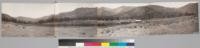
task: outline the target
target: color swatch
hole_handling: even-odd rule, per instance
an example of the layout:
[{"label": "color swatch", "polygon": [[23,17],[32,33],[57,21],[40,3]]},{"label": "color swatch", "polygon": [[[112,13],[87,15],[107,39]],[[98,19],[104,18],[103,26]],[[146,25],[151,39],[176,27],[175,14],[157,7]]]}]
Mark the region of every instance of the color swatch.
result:
[{"label": "color swatch", "polygon": [[87,46],[101,46],[101,43],[99,42],[84,42],[84,45]]},{"label": "color swatch", "polygon": [[110,43],[108,42],[101,42],[101,46],[110,46]]},{"label": "color swatch", "polygon": [[77,44],[74,46],[80,46],[78,47],[83,46],[105,46],[103,47],[112,46],[134,46],[134,43],[122,42],[81,42],[83,43],[79,42],[74,43]]},{"label": "color swatch", "polygon": [[123,47],[124,46],[135,46],[134,42],[129,42],[132,41],[133,41],[133,39],[131,40],[116,40],[102,39],[104,40],[100,39],[81,39],[77,40],[79,39],[71,40],[66,39],[64,40],[59,40],[59,45],[62,46],[74,46],[72,45],[79,47],[92,46],[99,46],[104,47],[117,46]]},{"label": "color swatch", "polygon": [[84,43],[80,42],[77,42],[76,45],[78,47],[84,47]]}]

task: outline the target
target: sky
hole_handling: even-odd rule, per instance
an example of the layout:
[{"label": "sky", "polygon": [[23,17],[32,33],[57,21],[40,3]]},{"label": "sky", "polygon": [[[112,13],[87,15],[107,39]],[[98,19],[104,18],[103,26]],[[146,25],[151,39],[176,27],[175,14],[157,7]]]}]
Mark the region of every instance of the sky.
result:
[{"label": "sky", "polygon": [[56,5],[49,3],[42,4],[36,3],[2,3],[2,12],[10,15],[14,17],[22,16],[26,17],[37,18],[42,16],[46,16],[52,14],[54,14],[54,6]]},{"label": "sky", "polygon": [[113,9],[121,6],[137,6],[135,7],[139,6],[152,5],[159,5],[167,7],[176,8],[183,6],[191,2],[156,2],[154,3],[55,3],[57,4],[49,3],[2,3],[2,12],[10,15],[14,17],[18,17],[20,16],[34,18],[39,18],[45,16],[51,15],[53,14],[57,14],[63,12],[67,12],[72,11],[77,8],[82,7],[105,7]]}]

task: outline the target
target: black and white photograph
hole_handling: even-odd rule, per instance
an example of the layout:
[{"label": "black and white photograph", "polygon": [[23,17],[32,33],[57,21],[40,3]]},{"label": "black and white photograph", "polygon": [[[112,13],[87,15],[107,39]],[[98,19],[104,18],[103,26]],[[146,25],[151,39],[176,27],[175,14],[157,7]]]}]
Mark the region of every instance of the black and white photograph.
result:
[{"label": "black and white photograph", "polygon": [[[98,28],[98,35],[96,36],[105,37],[131,37],[146,36],[151,35],[149,36],[156,35],[166,35],[191,34],[198,34],[199,30],[198,15],[198,3],[196,2],[154,2],[156,3],[151,3],[131,4],[131,3],[127,5],[120,4],[116,4],[112,5],[112,4],[107,7],[102,7],[100,8],[101,12],[98,13],[102,14],[99,16],[106,17],[102,20],[100,20],[97,22],[105,27],[102,27],[102,26]],[[109,7],[115,6],[115,5],[119,6],[113,9],[112,8],[110,9]],[[134,5],[139,5],[137,6],[132,6]],[[104,5],[108,5],[106,4],[101,4]],[[104,19],[107,18],[109,19]]]},{"label": "black and white photograph", "polygon": [[166,35],[187,34],[198,34],[199,30],[198,15],[198,3],[196,2],[154,2],[152,3],[57,3],[53,4],[31,3],[3,3],[2,6],[2,36],[5,37],[56,37],[54,36],[61,37],[113,37],[132,37],[158,35]]},{"label": "black and white photograph", "polygon": [[48,18],[45,16],[54,16],[55,5],[52,3],[14,3],[10,2],[12,3],[2,3],[2,23],[1,27],[2,27],[1,31],[2,37],[56,37],[55,34],[54,30],[54,26],[50,25],[44,25],[49,23],[40,22],[43,21],[41,20]]},{"label": "black and white photograph", "polygon": [[58,3],[56,9],[56,13],[59,20],[54,20],[58,23],[55,24],[63,27],[57,27],[56,26],[55,31],[59,33],[59,37],[107,37],[136,37],[140,36],[157,35],[167,35],[186,34],[198,34],[199,29],[198,26],[198,3],[196,2],[156,2],[152,3]]}]

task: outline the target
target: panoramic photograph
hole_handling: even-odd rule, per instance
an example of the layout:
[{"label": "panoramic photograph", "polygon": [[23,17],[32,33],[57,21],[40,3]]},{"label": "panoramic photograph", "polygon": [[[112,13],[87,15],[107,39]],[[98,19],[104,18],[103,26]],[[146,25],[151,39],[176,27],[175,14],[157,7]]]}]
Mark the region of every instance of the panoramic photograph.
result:
[{"label": "panoramic photograph", "polygon": [[1,33],[3,37],[53,37],[57,36],[61,38],[70,37],[131,37],[159,35],[163,35],[192,34],[197,34],[199,33],[198,12],[198,3],[196,2],[156,2],[152,3],[57,3],[53,4],[31,3],[3,3],[2,6],[2,33]]},{"label": "panoramic photograph", "polygon": [[42,24],[41,20],[45,19],[47,15],[48,16],[53,16],[55,11],[54,12],[55,8],[55,5],[50,3],[2,3],[2,21],[1,28],[2,26],[1,33],[2,37],[55,37],[54,26],[51,26]]},{"label": "panoramic photograph", "polygon": [[198,3],[196,2],[157,2],[153,3],[94,3],[58,3],[56,8],[56,12],[57,16],[54,18],[59,20],[53,20],[58,23],[55,23],[56,26],[55,31],[58,32],[60,38],[61,37],[109,37],[136,37],[140,36],[157,35],[168,35],[187,34],[198,34],[199,30],[198,23]]},{"label": "panoramic photograph", "polygon": [[[156,3],[140,4],[135,4],[139,6],[133,6],[125,5],[120,6],[119,4],[115,4],[119,6],[118,7],[113,9],[109,9],[109,7],[115,6],[113,5],[108,6],[108,8],[99,8],[98,10],[102,11],[97,13],[99,13],[102,14],[98,16],[105,17],[105,18],[98,20],[98,25],[100,25],[100,26],[97,31],[98,32],[97,35],[99,37],[136,37],[140,36],[157,35],[175,35],[182,34],[180,35],[187,34],[197,34],[199,33],[199,29],[198,12],[198,3],[196,2],[154,2]],[[104,5],[108,5],[106,4],[101,4]],[[133,4],[131,4],[131,5],[135,5]],[[140,6],[138,5],[142,5]]]},{"label": "panoramic photograph", "polygon": [[[118,8],[111,9],[111,11],[105,10],[107,9],[102,9],[101,16],[107,17],[111,17],[111,18],[98,21],[98,23],[102,24],[106,27],[99,27],[98,30],[98,35],[96,36],[103,37],[134,37],[150,35],[166,35],[183,34],[194,34],[199,32],[198,21],[198,3],[194,2],[154,2],[156,3],[152,3],[144,4],[140,6],[133,6],[125,5],[117,7]],[[112,7],[111,5],[110,7]]]}]

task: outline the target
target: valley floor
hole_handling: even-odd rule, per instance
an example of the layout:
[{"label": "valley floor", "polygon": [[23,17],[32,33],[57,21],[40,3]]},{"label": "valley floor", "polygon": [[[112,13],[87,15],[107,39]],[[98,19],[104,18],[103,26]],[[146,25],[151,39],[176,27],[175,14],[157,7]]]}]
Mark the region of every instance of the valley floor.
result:
[{"label": "valley floor", "polygon": [[[183,17],[167,18],[162,19],[160,18],[147,20],[143,20],[138,22],[135,22],[135,21],[129,24],[118,25],[112,26],[103,27],[93,26],[56,26],[58,27],[50,26],[37,25],[25,24],[21,24],[9,22],[2,22],[2,36],[5,37],[56,37],[58,34],[58,37],[133,37],[149,35],[161,35],[178,34],[192,34],[198,32],[199,32],[198,24],[198,17],[190,16],[181,16]],[[127,20],[129,22],[131,20]],[[127,21],[125,20],[123,20],[123,21]],[[103,22],[102,20],[101,22]]]},{"label": "valley floor", "polygon": [[98,32],[97,36],[100,37],[135,37],[139,36],[152,35],[163,35],[178,34],[192,34],[198,32],[199,32],[199,28],[198,17],[190,16],[184,16],[180,17],[170,18],[161,19],[157,19],[145,20],[141,22],[137,23],[133,23],[125,25],[121,25],[110,27],[104,28],[100,28],[99,27]]}]

